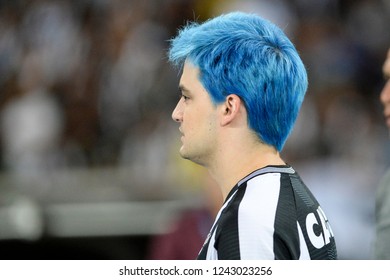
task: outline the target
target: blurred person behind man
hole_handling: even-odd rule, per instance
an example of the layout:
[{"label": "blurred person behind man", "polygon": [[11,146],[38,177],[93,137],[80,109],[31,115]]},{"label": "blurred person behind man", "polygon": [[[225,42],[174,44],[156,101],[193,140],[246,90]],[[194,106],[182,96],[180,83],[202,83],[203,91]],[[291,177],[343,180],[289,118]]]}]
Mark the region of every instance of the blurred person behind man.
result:
[{"label": "blurred person behind man", "polygon": [[[376,196],[376,228],[375,259],[390,259],[390,171],[389,169],[382,179],[378,188]],[[384,109],[383,113],[385,118],[386,125],[390,130],[390,48],[389,48],[386,59],[383,65],[383,71],[385,83],[380,95],[380,100],[383,105]]]}]

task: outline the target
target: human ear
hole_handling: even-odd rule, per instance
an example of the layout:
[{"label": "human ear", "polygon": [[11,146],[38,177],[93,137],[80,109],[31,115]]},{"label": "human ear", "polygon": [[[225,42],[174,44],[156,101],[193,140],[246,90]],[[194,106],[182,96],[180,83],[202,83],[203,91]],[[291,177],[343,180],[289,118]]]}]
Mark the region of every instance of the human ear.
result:
[{"label": "human ear", "polygon": [[242,101],[240,97],[235,94],[231,94],[226,97],[226,98],[221,107],[221,126],[225,126],[233,122],[238,116],[240,112],[240,109],[242,105]]}]

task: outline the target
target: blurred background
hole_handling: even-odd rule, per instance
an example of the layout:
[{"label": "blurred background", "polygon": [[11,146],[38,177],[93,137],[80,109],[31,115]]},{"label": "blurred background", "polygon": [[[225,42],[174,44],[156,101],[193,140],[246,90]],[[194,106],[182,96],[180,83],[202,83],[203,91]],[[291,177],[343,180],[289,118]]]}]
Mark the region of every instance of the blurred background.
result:
[{"label": "blurred background", "polygon": [[383,120],[379,94],[384,84],[381,70],[390,42],[390,0],[195,0],[0,0],[0,259],[176,259],[195,258],[221,201],[215,185],[203,169],[178,158],[179,134],[177,125],[169,118],[178,98],[177,84],[180,76],[167,62],[166,54],[169,42],[179,27],[189,21],[202,21],[225,12],[238,10],[256,13],[272,21],[282,28],[295,44],[307,68],[309,76],[309,89],[295,129],[285,147],[283,156],[301,175],[318,199],[331,222],[336,239],[340,259],[369,259],[373,258],[375,192],[380,179],[389,165],[389,135]]}]

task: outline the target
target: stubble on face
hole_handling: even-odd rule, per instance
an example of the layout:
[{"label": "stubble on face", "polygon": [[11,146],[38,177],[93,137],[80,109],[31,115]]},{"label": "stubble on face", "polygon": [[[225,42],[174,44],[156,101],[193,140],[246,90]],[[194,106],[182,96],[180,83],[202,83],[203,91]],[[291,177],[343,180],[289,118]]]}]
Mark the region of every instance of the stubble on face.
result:
[{"label": "stubble on face", "polygon": [[216,107],[212,102],[209,94],[199,80],[199,69],[186,62],[180,82],[180,88],[185,90],[186,100],[181,102],[182,117],[180,126],[180,130],[183,135],[181,139],[182,141],[182,145],[180,149],[180,155],[184,158],[206,167],[209,163],[216,148],[216,136],[217,122]]},{"label": "stubble on face", "polygon": [[[208,127],[203,131],[208,131],[208,133],[199,133],[199,135],[196,135],[197,131],[189,131],[190,136],[188,138],[192,137],[186,141],[186,137],[183,135],[182,141],[182,145],[179,152],[182,158],[188,160],[205,167],[209,166],[215,153],[216,149],[215,130],[215,126],[213,122],[209,122]],[[195,139],[201,139],[198,141]]]}]

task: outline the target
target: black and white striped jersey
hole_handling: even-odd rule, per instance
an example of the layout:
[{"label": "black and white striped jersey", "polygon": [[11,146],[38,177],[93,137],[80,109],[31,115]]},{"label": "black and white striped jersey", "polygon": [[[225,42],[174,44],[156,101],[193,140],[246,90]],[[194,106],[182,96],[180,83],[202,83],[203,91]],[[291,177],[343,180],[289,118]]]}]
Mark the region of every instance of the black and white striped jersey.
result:
[{"label": "black and white striped jersey", "polygon": [[337,259],[337,253],[335,239],[328,220],[316,199],[292,167],[288,166],[269,166],[255,171],[244,178],[231,190],[218,214],[210,232],[198,256],[198,260],[211,259],[321,259]]}]

